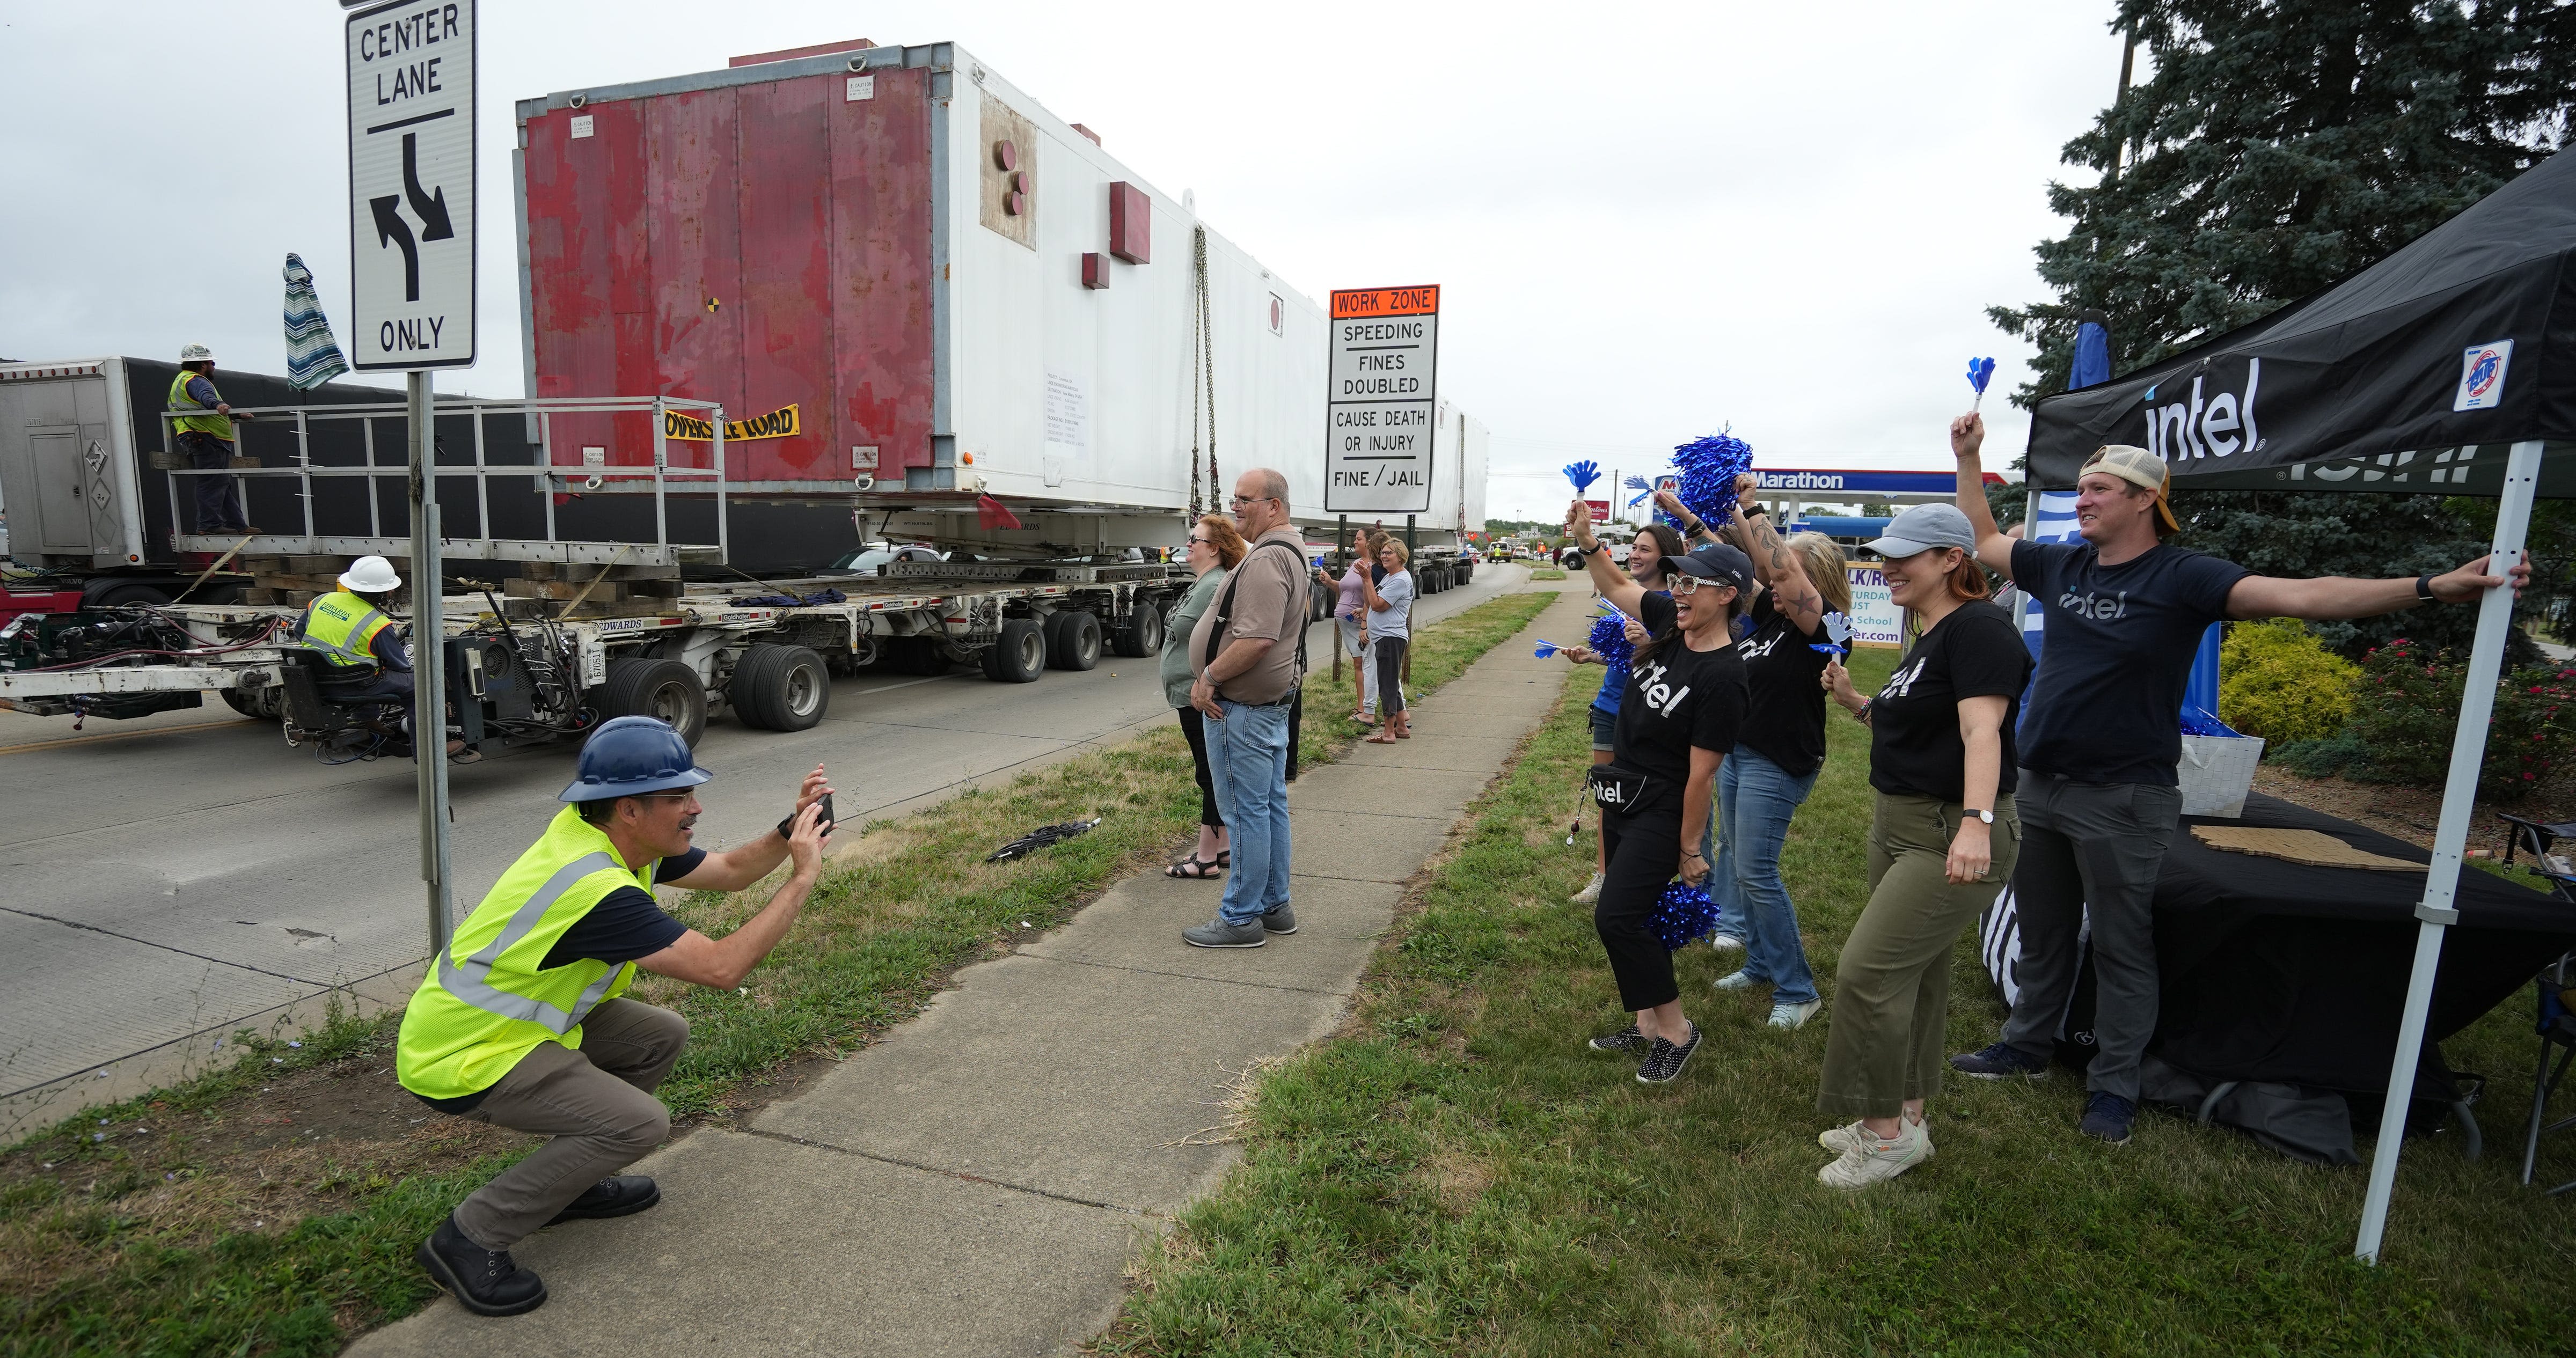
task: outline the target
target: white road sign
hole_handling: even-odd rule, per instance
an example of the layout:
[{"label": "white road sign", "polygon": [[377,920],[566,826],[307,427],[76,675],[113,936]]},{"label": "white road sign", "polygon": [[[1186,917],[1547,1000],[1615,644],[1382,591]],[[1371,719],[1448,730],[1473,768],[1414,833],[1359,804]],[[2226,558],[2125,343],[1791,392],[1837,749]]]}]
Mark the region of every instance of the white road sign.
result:
[{"label": "white road sign", "polygon": [[349,105],[350,213],[353,294],[348,350],[356,370],[402,370],[470,366],[475,358],[475,282],[476,57],[475,0],[400,0],[352,12],[345,26]]},{"label": "white road sign", "polygon": [[1430,509],[1436,394],[1436,338],[1440,288],[1433,286],[1334,291],[1331,295],[1325,510],[1330,513],[1421,514]]}]

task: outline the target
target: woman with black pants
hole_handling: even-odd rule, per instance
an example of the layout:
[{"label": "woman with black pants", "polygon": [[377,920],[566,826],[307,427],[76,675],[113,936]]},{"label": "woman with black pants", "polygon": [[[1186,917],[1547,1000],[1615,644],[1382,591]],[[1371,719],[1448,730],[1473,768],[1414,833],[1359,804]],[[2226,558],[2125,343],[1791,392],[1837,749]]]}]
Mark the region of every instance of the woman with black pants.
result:
[{"label": "woman with black pants", "polygon": [[1186,560],[1198,577],[1172,612],[1164,634],[1168,639],[1160,659],[1160,675],[1191,750],[1203,804],[1200,835],[1193,854],[1166,866],[1166,875],[1178,878],[1211,878],[1230,865],[1229,837],[1214,795],[1202,713],[1188,700],[1194,677],[1185,640],[1249,547],[1228,517],[1211,513],[1192,526]]},{"label": "woman with black pants", "polygon": [[1666,563],[1669,596],[1648,592],[1599,551],[1586,503],[1577,499],[1569,512],[1569,526],[1600,595],[1645,626],[1650,635],[1631,658],[1609,763],[1592,769],[1596,798],[1603,806],[1605,870],[1594,921],[1633,1025],[1590,1042],[1595,1050],[1639,1052],[1639,1081],[1660,1084],[1676,1078],[1703,1036],[1683,1014],[1669,950],[1650,927],[1662,893],[1675,876],[1700,885],[1711,871],[1699,847],[1710,816],[1710,793],[1726,752],[1735,748],[1747,700],[1745,672],[1730,635],[1732,615],[1753,581],[1749,560],[1732,546],[1712,545]]}]

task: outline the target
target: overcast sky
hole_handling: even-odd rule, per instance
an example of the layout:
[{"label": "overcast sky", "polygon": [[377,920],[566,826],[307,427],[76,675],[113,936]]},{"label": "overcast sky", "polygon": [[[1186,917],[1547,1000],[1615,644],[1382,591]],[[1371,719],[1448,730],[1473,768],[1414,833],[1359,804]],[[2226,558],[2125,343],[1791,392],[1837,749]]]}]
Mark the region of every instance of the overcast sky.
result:
[{"label": "overcast sky", "polygon": [[[1585,456],[1626,472],[1654,470],[1674,444],[1730,424],[1766,467],[1948,467],[1943,424],[1968,403],[1967,359],[1995,356],[1992,447],[2018,452],[2027,422],[2000,397],[2026,378],[2030,349],[1990,327],[1982,308],[2044,297],[2030,247],[2063,228],[2044,204],[2059,151],[2111,99],[2121,57],[2107,0],[1601,7],[1315,3],[1286,7],[1033,3],[751,4],[489,0],[483,6],[481,365],[437,379],[441,390],[518,396],[522,383],[509,175],[512,101],[553,91],[720,68],[729,56],[841,39],[960,43],[1170,194],[1191,188],[1207,221],[1315,299],[1335,287],[1444,284],[1440,388],[1494,431],[1491,517],[1556,517],[1569,491],[1556,467]],[[122,353],[170,359],[184,341],[212,344],[232,367],[283,373],[279,265],[288,250],[304,255],[336,324],[348,309],[340,11],[326,1],[73,5],[0,0],[0,117],[12,187],[0,200],[0,355],[31,360]]]}]

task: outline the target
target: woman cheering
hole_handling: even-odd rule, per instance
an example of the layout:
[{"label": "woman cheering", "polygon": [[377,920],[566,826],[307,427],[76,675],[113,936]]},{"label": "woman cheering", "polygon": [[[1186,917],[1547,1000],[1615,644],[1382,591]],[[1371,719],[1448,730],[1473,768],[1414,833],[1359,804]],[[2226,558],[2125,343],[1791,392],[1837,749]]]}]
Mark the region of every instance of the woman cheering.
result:
[{"label": "woman cheering", "polygon": [[[1680,536],[1663,524],[1651,524],[1639,530],[1632,544],[1626,572],[1645,589],[1664,593],[1668,564],[1679,559],[1685,549]],[[1611,760],[1620,698],[1627,679],[1624,669],[1607,672],[1589,710],[1594,764],[1604,764]],[[1606,863],[1606,850],[1597,843],[1596,872],[1571,901],[1588,906],[1597,903]],[[1572,663],[1609,663],[1588,646],[1578,645],[1562,650]],[[1644,629],[1631,614],[1621,619],[1631,649],[1648,640]]]},{"label": "woman cheering", "polygon": [[1413,577],[1409,573],[1409,551],[1403,542],[1389,537],[1378,548],[1378,564],[1383,568],[1375,579],[1367,571],[1359,574],[1363,608],[1363,623],[1376,663],[1374,689],[1382,724],[1379,731],[1365,739],[1371,743],[1391,743],[1411,736],[1402,686],[1403,660],[1409,644],[1409,617],[1415,594]]},{"label": "woman cheering", "polygon": [[1952,946],[2009,880],[2018,851],[2013,734],[2018,701],[2034,664],[2011,618],[1987,601],[1988,580],[1974,558],[1975,536],[1964,514],[1949,504],[1910,507],[1873,543],[1895,603],[1913,612],[1920,635],[1874,700],[1861,700],[1841,664],[1827,664],[1819,682],[1835,701],[1872,728],[1871,782],[1877,793],[1868,849],[1871,894],[1840,955],[1836,1005],[1817,1103],[1820,1112],[1859,1119],[1819,1135],[1820,1143],[1840,1156],[1818,1174],[1829,1185],[1856,1191],[1899,1175],[1932,1155],[1924,1102],[1940,1085]]},{"label": "woman cheering", "polygon": [[1710,874],[1700,844],[1710,813],[1710,790],[1727,752],[1736,746],[1746,704],[1746,682],[1728,630],[1732,613],[1751,586],[1750,562],[1732,546],[1716,545],[1668,561],[1669,596],[1650,592],[1617,568],[1599,548],[1584,500],[1574,501],[1568,522],[1596,588],[1605,599],[1646,626],[1648,639],[1636,649],[1625,676],[1610,762],[1592,767],[1594,797],[1601,806],[1606,868],[1595,911],[1596,928],[1633,1025],[1590,1041],[1594,1050],[1642,1053],[1637,1079],[1660,1084],[1676,1078],[1703,1038],[1683,1013],[1670,952],[1650,926],[1661,895],[1675,876],[1698,885]]}]

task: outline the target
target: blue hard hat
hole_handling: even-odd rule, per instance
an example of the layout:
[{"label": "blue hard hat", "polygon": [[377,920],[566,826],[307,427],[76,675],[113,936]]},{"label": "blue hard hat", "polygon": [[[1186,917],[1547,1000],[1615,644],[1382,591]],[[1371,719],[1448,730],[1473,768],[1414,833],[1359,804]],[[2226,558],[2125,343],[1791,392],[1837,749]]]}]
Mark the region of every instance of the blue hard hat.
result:
[{"label": "blue hard hat", "polygon": [[557,799],[564,802],[584,802],[691,787],[711,781],[713,774],[696,766],[688,744],[670,724],[648,716],[623,716],[604,723],[589,738],[580,752],[577,777]]}]

